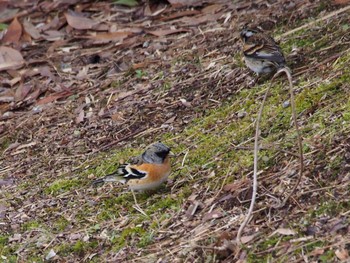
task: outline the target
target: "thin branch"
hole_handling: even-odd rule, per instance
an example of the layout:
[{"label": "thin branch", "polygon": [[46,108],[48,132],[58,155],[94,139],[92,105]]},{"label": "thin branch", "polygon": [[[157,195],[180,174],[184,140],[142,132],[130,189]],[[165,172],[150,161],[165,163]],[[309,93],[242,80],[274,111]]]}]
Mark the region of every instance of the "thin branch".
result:
[{"label": "thin branch", "polygon": [[294,94],[293,89],[292,78],[290,69],[288,67],[284,67],[277,72],[276,75],[278,75],[283,72],[287,75],[288,80],[289,84],[290,96],[291,101],[292,113],[293,120],[297,135],[297,140],[299,151],[299,161],[300,159],[299,175],[296,183],[291,191],[278,207],[274,207],[276,208],[280,208],[284,206],[289,199],[294,193],[298,186],[301,180],[303,174],[304,168],[304,159],[303,154],[302,139],[297,121],[297,117],[296,110]]},{"label": "thin branch", "polygon": [[263,98],[256,121],[255,139],[254,142],[254,161],[253,182],[253,190],[252,197],[249,209],[247,214],[242,224],[241,224],[237,234],[236,241],[237,244],[241,244],[241,236],[243,231],[245,227],[249,221],[253,212],[254,207],[257,193],[257,186],[258,182],[257,182],[258,160],[258,156],[259,148],[258,144],[259,134],[259,128],[263,110],[265,102],[267,98],[267,96],[272,85],[272,81],[271,81],[269,86],[266,91]]}]

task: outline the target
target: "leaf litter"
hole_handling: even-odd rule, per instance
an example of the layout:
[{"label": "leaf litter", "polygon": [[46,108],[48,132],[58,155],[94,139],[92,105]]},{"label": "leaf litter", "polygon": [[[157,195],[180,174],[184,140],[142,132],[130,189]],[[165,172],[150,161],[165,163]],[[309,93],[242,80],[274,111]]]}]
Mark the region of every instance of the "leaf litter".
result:
[{"label": "leaf litter", "polygon": [[[240,51],[238,36],[239,29],[255,15],[254,23],[270,29],[282,23],[288,29],[296,28],[301,20],[317,14],[314,8],[320,6],[320,1],[295,1],[296,10],[291,13],[290,1],[260,2],[252,4],[241,1],[170,1],[166,3],[144,3],[127,7],[107,2],[92,3],[78,0],[33,3],[24,1],[7,4],[1,21],[8,23],[7,32],[1,36],[0,59],[1,92],[0,97],[0,134],[3,147],[0,173],[1,179],[0,228],[8,237],[9,245],[17,248],[17,259],[26,261],[35,255],[47,260],[57,258],[65,260],[91,259],[100,255],[111,261],[127,261],[131,255],[136,260],[144,260],[150,257],[182,259],[186,261],[207,258],[218,249],[217,257],[230,263],[235,248],[232,242],[251,194],[249,177],[225,184],[222,188],[202,189],[199,182],[193,186],[193,198],[184,198],[180,211],[173,211],[170,218],[162,221],[154,238],[155,242],[143,248],[136,246],[137,236],[122,247],[118,253],[113,252],[111,236],[116,225],[119,230],[139,227],[130,218],[136,216],[126,207],[118,213],[118,219],[101,221],[96,218],[101,204],[96,199],[110,198],[113,194],[111,189],[102,194],[94,193],[87,180],[76,177],[76,172],[85,169],[103,151],[136,146],[135,140],[145,144],[160,138],[162,133],[180,134],[193,120],[206,116],[206,112],[220,107],[243,89],[250,89],[252,77],[236,58]],[[332,248],[339,261],[349,258],[344,247],[350,240],[340,240],[338,234],[346,237],[349,227],[346,215],[335,215],[330,219],[317,215],[307,227],[288,225],[288,222],[296,222],[308,205],[318,206],[317,200],[323,192],[319,190],[332,171],[325,161],[308,159],[311,176],[300,184],[301,191],[287,210],[271,211],[271,203],[293,184],[297,162],[281,154],[276,157],[281,164],[266,168],[261,179],[261,190],[253,222],[247,228],[243,237],[247,246],[253,248],[252,240],[257,243],[256,256],[277,252],[276,256],[291,255],[293,247],[286,237],[316,235],[318,241],[326,242],[329,233],[333,236],[324,249],[309,250],[307,257],[320,257]],[[295,72],[303,74],[314,72],[313,65],[325,70],[343,54],[346,46],[332,45],[335,39],[323,40],[324,49],[316,60],[309,55],[319,51],[304,46],[290,61]],[[346,152],[350,149],[348,135],[345,130],[328,146],[308,142],[316,154],[326,148],[328,161],[333,156],[344,157],[339,165],[338,178],[346,178],[348,165]],[[329,195],[344,202],[348,189],[348,180],[339,185],[337,179],[333,179],[326,190]],[[264,250],[257,247],[264,242],[264,232],[281,240]],[[43,241],[45,250],[31,250],[31,243],[36,242],[39,236]],[[175,198],[181,191],[181,179],[175,181],[171,195]],[[74,247],[74,258],[63,254],[63,244]],[[323,12],[328,12],[346,3],[334,0]],[[203,181],[212,179],[210,170],[203,168],[200,172]],[[96,241],[96,245],[82,249],[77,241]],[[243,250],[238,257],[245,260],[249,251]],[[330,81],[333,73],[326,73],[323,78]],[[145,220],[141,225],[146,230],[150,223]],[[316,37],[321,31],[317,28],[311,30]],[[187,142],[194,147],[193,142],[179,139],[175,142]],[[344,22],[344,17],[340,15],[334,19]],[[340,55],[329,59],[334,52]],[[232,115],[227,123],[237,118]],[[308,238],[302,246],[308,247]]]}]

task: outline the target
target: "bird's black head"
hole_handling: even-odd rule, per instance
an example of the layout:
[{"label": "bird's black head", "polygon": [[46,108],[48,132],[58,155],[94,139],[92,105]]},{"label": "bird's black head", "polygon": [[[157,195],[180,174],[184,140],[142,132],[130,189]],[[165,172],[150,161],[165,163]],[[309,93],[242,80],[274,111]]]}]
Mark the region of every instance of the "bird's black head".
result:
[{"label": "bird's black head", "polygon": [[240,35],[241,39],[245,42],[246,42],[248,38],[249,38],[255,34],[259,33],[258,32],[258,31],[252,29],[246,28],[245,28],[241,31]]},{"label": "bird's black head", "polygon": [[146,161],[152,163],[162,163],[164,160],[169,154],[171,150],[169,147],[160,142],[158,142],[149,146],[142,155],[142,158]]}]

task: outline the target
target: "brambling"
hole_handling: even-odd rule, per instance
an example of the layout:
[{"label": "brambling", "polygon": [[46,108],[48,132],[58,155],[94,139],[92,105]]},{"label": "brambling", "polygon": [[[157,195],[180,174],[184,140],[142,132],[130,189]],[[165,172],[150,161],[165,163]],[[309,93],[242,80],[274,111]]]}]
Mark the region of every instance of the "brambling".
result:
[{"label": "brambling", "polygon": [[131,190],[139,191],[155,189],[167,179],[171,171],[169,156],[171,152],[169,147],[160,142],[158,142],[149,146],[141,155],[131,158],[129,162],[124,164],[121,164],[116,171],[101,178],[94,181],[93,184],[97,184],[107,182],[113,182],[118,181],[127,184]]},{"label": "brambling", "polygon": [[134,191],[152,190],[156,188],[166,181],[171,171],[171,165],[169,157],[173,155],[169,147],[160,142],[158,142],[149,146],[141,155],[131,158],[128,163],[121,164],[116,171],[102,178],[92,181],[94,185],[106,182],[114,182],[118,181],[122,183],[127,184],[132,192],[136,205],[136,209],[145,214],[139,206],[138,206]]},{"label": "brambling", "polygon": [[249,29],[243,29],[240,34],[240,36],[243,42],[243,51],[245,63],[250,69],[258,74],[263,73],[270,73],[284,67],[286,63],[285,58],[281,49],[272,37],[269,36],[255,30]]}]

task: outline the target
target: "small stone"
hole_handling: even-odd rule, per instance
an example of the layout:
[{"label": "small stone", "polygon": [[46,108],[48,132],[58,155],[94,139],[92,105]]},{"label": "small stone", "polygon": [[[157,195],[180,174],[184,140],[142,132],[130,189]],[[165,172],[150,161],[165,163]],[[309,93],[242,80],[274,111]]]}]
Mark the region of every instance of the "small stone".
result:
[{"label": "small stone", "polygon": [[283,102],[282,106],[284,107],[282,108],[286,108],[290,106],[290,101],[289,100],[284,102]]},{"label": "small stone", "polygon": [[45,259],[48,260],[49,260],[56,256],[56,254],[52,248],[46,256]]},{"label": "small stone", "polygon": [[243,111],[241,111],[237,113],[237,117],[241,119],[242,118],[244,118],[247,114],[247,112]]}]

